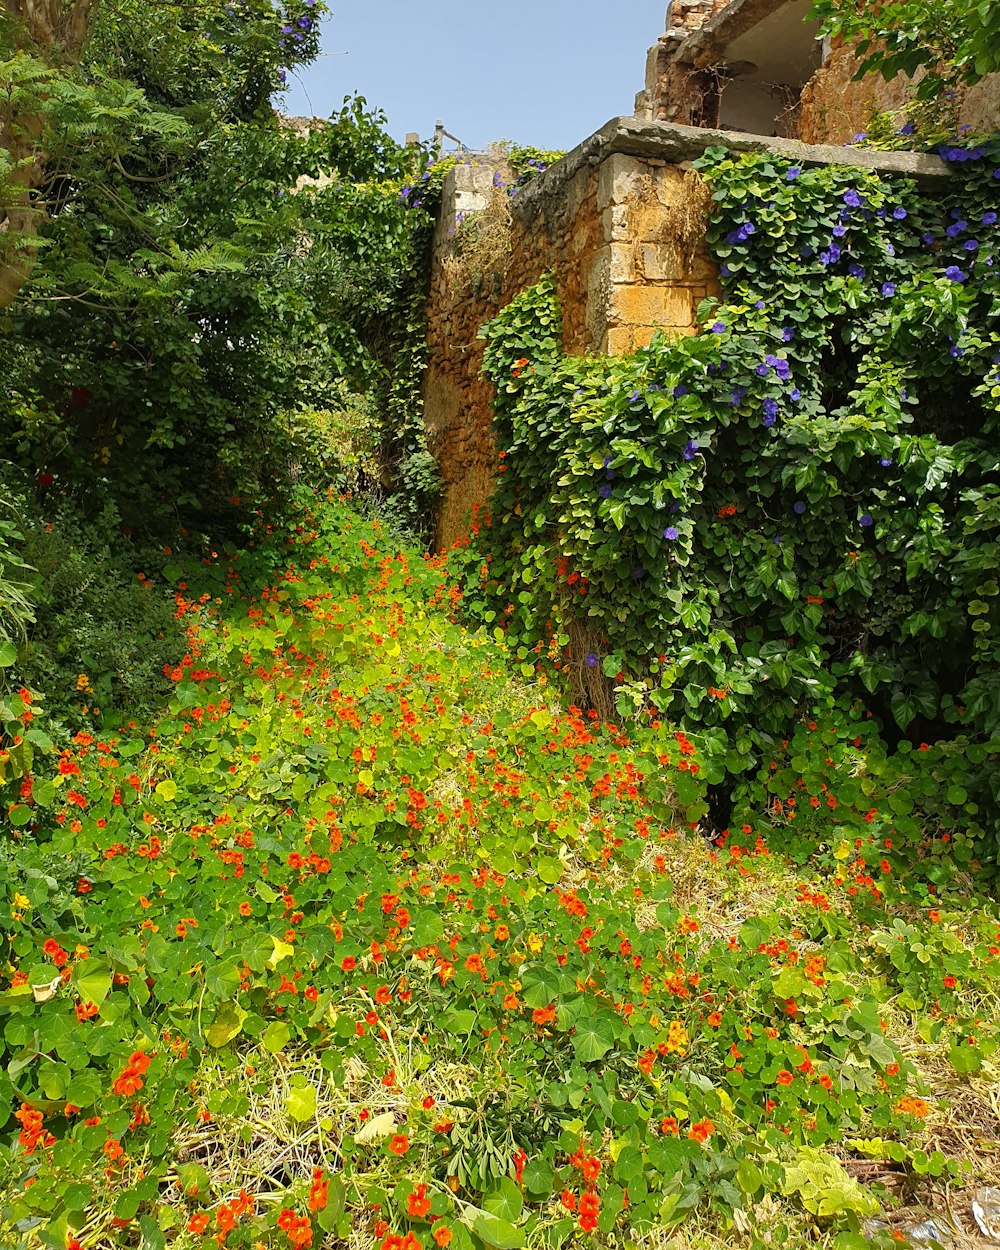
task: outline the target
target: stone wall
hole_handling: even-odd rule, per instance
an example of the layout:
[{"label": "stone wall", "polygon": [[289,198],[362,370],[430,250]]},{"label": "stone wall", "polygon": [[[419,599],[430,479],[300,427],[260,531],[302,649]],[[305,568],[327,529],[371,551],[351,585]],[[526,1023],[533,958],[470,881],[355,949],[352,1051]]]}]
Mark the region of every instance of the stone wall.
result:
[{"label": "stone wall", "polygon": [[[875,74],[855,83],[856,60],[849,45],[832,46],[817,39],[818,23],[809,19],[810,0],[674,0],[667,13],[667,31],[648,54],[645,87],[636,100],[636,114],[650,119],[799,138],[811,143],[846,143],[865,128],[872,112],[897,112],[912,98],[913,80],[901,75],[887,83]],[[991,132],[1000,128],[1000,75],[992,75],[971,89],[962,90],[956,103],[956,125],[968,125],[975,132]]]},{"label": "stone wall", "polygon": [[[798,136],[807,142],[846,143],[863,130],[873,112],[901,112],[913,97],[914,81],[903,74],[887,82],[876,75],[869,75],[859,81],[853,81],[858,64],[851,48],[841,45],[830,52],[823,64],[803,90]],[[986,133],[1000,129],[1000,75],[993,74],[972,87],[961,90],[955,104],[957,124],[969,126],[973,132]]]},{"label": "stone wall", "polygon": [[[694,333],[698,303],[720,290],[705,240],[705,188],[690,165],[708,146],[723,145],[734,151],[774,151],[800,164],[840,164],[905,174],[928,186],[951,177],[949,168],[937,158],[802,144],[797,142],[618,117],[510,200],[494,187],[494,170],[488,166],[460,165],[448,173],[435,241],[428,309],[429,360],[424,392],[428,445],[440,465],[446,488],[438,522],[437,542],[446,548],[468,532],[470,512],[489,499],[497,461],[491,433],[493,391],[481,375],[483,347],[477,331],[517,294],[547,272],[553,275],[564,316],[563,347],[568,354],[625,354],[647,343],[658,329],[674,335]],[[470,212],[490,227],[490,248],[477,250]],[[461,249],[463,236],[474,245]]]},{"label": "stone wall", "polygon": [[658,328],[677,335],[694,332],[697,305],[718,287],[704,241],[704,190],[687,162],[673,163],[662,157],[620,151],[596,137],[511,200],[506,255],[486,265],[473,247],[460,248],[470,213],[489,213],[491,237],[505,214],[492,197],[507,194],[493,187],[493,168],[460,164],[448,174],[435,241],[428,311],[429,359],[424,391],[428,445],[440,465],[446,486],[438,527],[438,542],[446,547],[467,532],[470,509],[487,498],[497,462],[491,435],[492,391],[480,374],[483,350],[477,331],[517,293],[551,272],[563,308],[565,352],[623,354],[648,343]]}]

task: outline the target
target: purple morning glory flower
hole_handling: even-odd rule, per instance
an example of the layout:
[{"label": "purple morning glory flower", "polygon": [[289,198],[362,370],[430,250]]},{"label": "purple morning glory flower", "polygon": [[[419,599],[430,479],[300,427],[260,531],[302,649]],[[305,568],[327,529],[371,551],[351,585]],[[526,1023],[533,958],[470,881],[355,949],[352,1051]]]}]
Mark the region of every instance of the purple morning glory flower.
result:
[{"label": "purple morning glory flower", "polygon": [[679,399],[688,393],[688,389],[684,384],[679,384],[674,387],[672,393],[674,398]]},{"label": "purple morning glory flower", "polygon": [[612,495],[613,488],[610,484],[604,483],[599,488],[599,494],[602,499],[607,499]]},{"label": "purple morning glory flower", "polygon": [[785,176],[787,181],[793,181],[799,177],[802,171],[800,167],[792,167],[787,171]]},{"label": "purple morning glory flower", "polygon": [[629,398],[629,402],[637,402],[640,398],[640,392],[636,389],[630,394]]},{"label": "purple morning glory flower", "polygon": [[922,237],[922,241],[925,245],[929,245],[933,244],[935,240],[935,235],[931,232],[926,232]]},{"label": "purple morning glory flower", "polygon": [[776,400],[772,398],[768,398],[764,400],[762,407],[763,412],[768,416],[773,417],[777,415],[778,411],[778,404]]},{"label": "purple morning glory flower", "polygon": [[683,458],[687,461],[691,460],[699,453],[699,445],[693,440],[689,439],[686,444],[683,450]]},{"label": "purple morning glory flower", "polygon": [[991,211],[984,214],[981,219],[982,224],[987,226],[995,224],[997,220],[997,213]]},{"label": "purple morning glory flower", "polygon": [[865,513],[859,519],[859,524],[863,527],[867,528],[873,526],[873,519],[870,514]]},{"label": "purple morning glory flower", "polygon": [[311,29],[312,25],[312,19],[307,16],[304,16],[299,19],[298,24],[300,28],[307,31]]},{"label": "purple morning glory flower", "polygon": [[897,206],[893,211],[892,217],[896,220],[904,220],[907,216],[907,210],[901,206]]},{"label": "purple morning glory flower", "polygon": [[906,123],[900,130],[900,135],[908,136],[915,133],[915,126],[911,123]]},{"label": "purple morning glory flower", "polygon": [[604,459],[603,464],[605,468],[609,467],[612,461],[612,457],[609,453]]},{"label": "purple morning glory flower", "polygon": [[945,276],[953,282],[963,282],[967,276],[958,266],[949,266],[945,271]]},{"label": "purple morning glory flower", "polygon": [[789,394],[789,399],[793,402],[798,402],[801,397],[801,392],[798,388],[794,388]]},{"label": "purple morning glory flower", "polygon": [[954,345],[949,350],[949,355],[954,358],[958,358],[963,355],[964,351],[960,346]]},{"label": "purple morning glory flower", "polygon": [[976,251],[979,245],[977,240],[969,239],[964,244],[964,250],[971,252]]},{"label": "purple morning glory flower", "polygon": [[850,207],[860,207],[862,202],[857,190],[851,188],[843,193],[843,200],[846,205]]},{"label": "purple morning glory flower", "polygon": [[673,541],[680,537],[680,532],[678,528],[674,526],[669,526],[663,530],[663,538],[670,541]]},{"label": "purple morning glory flower", "polygon": [[776,422],[777,417],[773,414],[767,414],[762,418],[762,423],[765,428],[771,428]]},{"label": "purple morning glory flower", "polygon": [[793,505],[793,512],[797,515],[802,516],[806,511],[806,504],[802,501],[796,501]]},{"label": "purple morning glory flower", "polygon": [[786,326],[782,328],[782,340],[787,343],[792,341],[795,333],[794,328]]},{"label": "purple morning glory flower", "polygon": [[890,297],[894,295],[896,290],[895,283],[887,282],[882,285],[881,291],[883,296]]},{"label": "purple morning glory flower", "polygon": [[892,458],[881,457],[879,462],[882,467],[887,468],[892,466],[893,462]]},{"label": "purple morning glory flower", "polygon": [[598,656],[594,653],[590,652],[585,657],[584,662],[587,667],[593,668],[598,666],[599,660]]},{"label": "purple morning glory flower", "polygon": [[778,378],[782,380],[787,380],[790,375],[790,366],[787,360],[782,359],[778,359],[774,367]]},{"label": "purple morning glory flower", "polygon": [[755,368],[756,375],[763,378],[767,377],[770,371],[769,366],[765,363],[760,363]]},{"label": "purple morning glory flower", "polygon": [[947,227],[945,232],[947,236],[954,238],[956,236],[967,228],[967,222],[963,220],[959,220],[954,222],[951,226]]},{"label": "purple morning glory flower", "polygon": [[864,279],[866,272],[864,267],[853,261],[848,267],[848,272],[850,276],[860,279]]},{"label": "purple morning glory flower", "polygon": [[726,328],[725,324],[720,321],[716,321],[710,328],[712,333],[721,334],[725,332]]},{"label": "purple morning glory flower", "polygon": [[847,227],[839,223],[833,227],[832,233],[834,237],[841,238],[845,236],[847,232]]}]

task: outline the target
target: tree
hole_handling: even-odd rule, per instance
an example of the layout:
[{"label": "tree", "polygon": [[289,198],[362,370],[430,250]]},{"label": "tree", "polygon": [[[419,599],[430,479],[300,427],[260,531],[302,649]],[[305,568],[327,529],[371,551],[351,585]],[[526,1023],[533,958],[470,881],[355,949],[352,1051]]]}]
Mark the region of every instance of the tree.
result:
[{"label": "tree", "polygon": [[1000,28],[995,0],[894,0],[890,3],[860,3],[856,0],[814,0],[811,16],[821,21],[823,35],[838,36],[855,45],[859,66],[856,77],[878,72],[887,81],[902,73],[912,76],[923,70],[916,89],[919,99],[933,98],[958,84],[972,85],[989,74],[1000,71]]},{"label": "tree", "polygon": [[[191,512],[252,484],[279,458],[284,414],[306,405],[331,406],[346,390],[386,386],[393,367],[382,349],[396,294],[411,281],[416,256],[413,212],[398,191],[420,157],[392,142],[362,101],[351,101],[329,121],[295,128],[281,122],[270,103],[289,71],[317,52],[318,0],[290,0],[279,9],[271,0],[199,0],[151,5],[144,0],[106,0],[89,14],[91,24],[78,61],[40,58],[14,46],[3,69],[21,117],[31,116],[31,185],[23,181],[20,211],[33,217],[8,260],[20,298],[8,307],[0,363],[9,384],[0,425],[22,463],[89,498],[116,498],[130,526],[149,523],[151,497]],[[31,249],[39,250],[29,286],[23,286]],[[11,155],[11,177],[28,166]]]}]

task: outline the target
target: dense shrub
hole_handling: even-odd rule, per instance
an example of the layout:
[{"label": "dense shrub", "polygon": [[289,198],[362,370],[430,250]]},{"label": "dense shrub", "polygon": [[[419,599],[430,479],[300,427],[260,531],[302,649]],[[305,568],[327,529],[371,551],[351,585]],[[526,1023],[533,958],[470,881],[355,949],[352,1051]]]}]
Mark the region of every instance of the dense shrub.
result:
[{"label": "dense shrub", "polygon": [[766,763],[801,720],[834,718],[839,736],[851,727],[852,706],[874,715],[889,748],[902,738],[976,743],[975,757],[943,750],[952,782],[947,823],[974,828],[978,855],[995,858],[1000,710],[998,543],[1000,500],[997,454],[1000,343],[991,322],[1000,292],[996,255],[998,151],[997,145],[944,150],[958,172],[946,192],[925,195],[909,182],[848,167],[802,168],[766,154],[733,159],[717,148],[699,163],[714,192],[709,241],[721,268],[726,300],[704,308],[705,332],[677,343],[661,339],[627,359],[563,357],[559,311],[548,280],[517,297],[487,328],[486,371],[495,385],[500,474],[487,525],[469,553],[472,610],[502,624],[524,655],[546,654],[573,671],[578,687],[600,698],[600,674],[615,683],[620,715],[649,707],[706,733],[716,782]]}]

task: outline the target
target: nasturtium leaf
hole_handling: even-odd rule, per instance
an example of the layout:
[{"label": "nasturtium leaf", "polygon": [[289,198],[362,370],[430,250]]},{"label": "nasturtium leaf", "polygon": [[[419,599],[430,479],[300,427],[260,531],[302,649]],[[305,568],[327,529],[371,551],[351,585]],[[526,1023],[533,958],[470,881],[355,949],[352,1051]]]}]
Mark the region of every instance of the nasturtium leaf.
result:
[{"label": "nasturtium leaf", "polygon": [[291,1086],[286,1100],[285,1109],[290,1118],[298,1122],[304,1122],[315,1117],[317,1102],[317,1091],[315,1086],[308,1084],[303,1086]]},{"label": "nasturtium leaf", "polygon": [[165,779],[157,784],[155,788],[157,795],[166,802],[170,802],[175,799],[178,791],[176,782],[171,779]]},{"label": "nasturtium leaf", "polygon": [[519,1250],[525,1243],[525,1232],[490,1212],[472,1207],[467,1207],[462,1211],[461,1220],[486,1246],[498,1250]]},{"label": "nasturtium leaf", "polygon": [[543,883],[551,885],[557,883],[563,875],[564,867],[561,860],[553,856],[540,856],[536,862],[536,871],[539,878]]},{"label": "nasturtium leaf", "polygon": [[237,1004],[232,1002],[222,1004],[216,1014],[215,1019],[205,1030],[205,1039],[213,1048],[220,1048],[235,1038],[241,1031],[248,1014]]},{"label": "nasturtium leaf", "polygon": [[520,1218],[523,1208],[523,1201],[520,1190],[515,1182],[510,1177],[503,1177],[487,1191],[483,1198],[482,1203],[485,1210],[515,1225]]},{"label": "nasturtium leaf", "polygon": [[269,1053],[276,1054],[282,1051],[292,1037],[292,1031],[288,1024],[282,1021],[272,1021],[265,1030],[261,1038],[261,1044]]},{"label": "nasturtium leaf", "polygon": [[77,964],[74,970],[74,977],[77,993],[83,1003],[92,1002],[99,1005],[104,1002],[112,987],[112,972],[109,965],[97,958],[89,958]]},{"label": "nasturtium leaf", "polygon": [[577,1021],[576,1028],[571,1040],[578,1059],[584,1062],[593,1062],[603,1057],[615,1045],[615,1035],[613,1022],[609,1015],[595,1014],[580,1017]]}]

